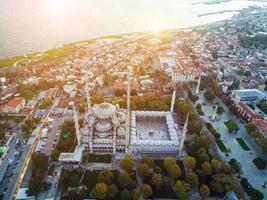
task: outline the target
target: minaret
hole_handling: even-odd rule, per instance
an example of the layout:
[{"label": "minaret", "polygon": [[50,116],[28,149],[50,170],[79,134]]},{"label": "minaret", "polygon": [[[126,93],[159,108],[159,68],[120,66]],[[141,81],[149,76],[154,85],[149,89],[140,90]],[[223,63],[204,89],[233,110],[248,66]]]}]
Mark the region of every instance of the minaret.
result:
[{"label": "minaret", "polygon": [[186,136],[187,129],[189,118],[189,114],[188,112],[185,123],[183,128],[181,141],[180,145],[179,156],[183,155],[182,154],[184,143]]},{"label": "minaret", "polygon": [[74,119],[75,125],[76,134],[77,142],[77,146],[80,147],[81,145],[81,136],[79,128],[78,118],[74,103],[73,104]]},{"label": "minaret", "polygon": [[130,132],[130,80],[131,70],[132,70],[131,66],[128,66],[127,81],[128,79],[127,92],[127,107],[126,122],[126,151],[128,151],[129,144]]},{"label": "minaret", "polygon": [[87,104],[88,112],[90,110],[91,106],[90,94],[88,84],[88,80],[86,80],[86,87],[85,88],[86,92],[85,90],[86,94]]},{"label": "minaret", "polygon": [[173,113],[175,103],[176,95],[176,90],[173,91],[173,92],[171,104],[170,112]]},{"label": "minaret", "polygon": [[196,94],[199,94],[200,83],[201,81],[201,75],[198,80],[198,82],[196,90]]}]

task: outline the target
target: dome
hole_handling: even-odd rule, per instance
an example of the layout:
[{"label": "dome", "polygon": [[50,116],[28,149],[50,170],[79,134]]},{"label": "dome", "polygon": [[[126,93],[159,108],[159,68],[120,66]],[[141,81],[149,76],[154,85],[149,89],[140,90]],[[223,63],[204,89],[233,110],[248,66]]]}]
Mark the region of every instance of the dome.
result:
[{"label": "dome", "polygon": [[105,119],[110,117],[115,113],[116,109],[117,108],[113,105],[109,103],[103,103],[99,104],[93,107],[93,109],[94,115],[98,117],[98,118]]}]

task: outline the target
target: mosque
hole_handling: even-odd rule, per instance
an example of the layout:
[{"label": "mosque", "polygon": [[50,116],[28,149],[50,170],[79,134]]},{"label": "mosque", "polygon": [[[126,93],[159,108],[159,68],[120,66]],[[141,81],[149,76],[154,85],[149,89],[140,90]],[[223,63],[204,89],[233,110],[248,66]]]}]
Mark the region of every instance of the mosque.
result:
[{"label": "mosque", "polygon": [[[74,152],[70,153],[61,153],[59,159],[60,162],[80,163],[82,159],[82,154],[86,152],[98,154],[115,154],[120,153],[144,155],[159,157],[160,156],[179,156],[182,152],[185,135],[187,127],[188,119],[187,119],[183,129],[179,128],[175,122],[173,116],[173,110],[175,99],[175,91],[173,94],[171,110],[167,112],[159,111],[130,111],[130,84],[128,84],[127,95],[127,109],[122,109],[117,105],[106,103],[96,104],[91,107],[90,96],[88,87],[86,83],[87,107],[87,112],[85,116],[85,125],[81,128],[79,128],[77,113],[73,104],[73,107],[77,141],[77,145]],[[130,79],[129,72],[128,74],[128,82]]]}]

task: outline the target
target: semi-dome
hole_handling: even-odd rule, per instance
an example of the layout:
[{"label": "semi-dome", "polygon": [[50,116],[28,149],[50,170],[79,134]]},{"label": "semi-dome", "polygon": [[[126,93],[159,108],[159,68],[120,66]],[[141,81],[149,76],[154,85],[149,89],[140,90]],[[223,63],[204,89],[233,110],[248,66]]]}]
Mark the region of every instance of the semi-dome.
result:
[{"label": "semi-dome", "polygon": [[109,103],[102,103],[100,104],[99,104],[93,107],[93,109],[94,115],[98,117],[98,118],[105,119],[111,117],[116,111],[116,107],[113,105]]}]

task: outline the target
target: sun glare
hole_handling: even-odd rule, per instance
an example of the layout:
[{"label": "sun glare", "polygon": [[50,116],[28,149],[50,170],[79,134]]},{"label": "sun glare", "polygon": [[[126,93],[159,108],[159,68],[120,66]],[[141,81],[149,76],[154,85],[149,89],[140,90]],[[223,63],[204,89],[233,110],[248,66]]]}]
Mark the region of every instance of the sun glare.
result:
[{"label": "sun glare", "polygon": [[48,9],[49,13],[57,14],[59,15],[64,13],[67,12],[70,7],[69,4],[69,0],[48,0],[47,6],[48,4]]},{"label": "sun glare", "polygon": [[160,32],[162,30],[162,26],[159,24],[152,24],[150,29],[152,29],[150,30],[157,33]]}]

